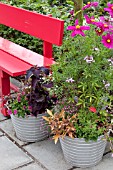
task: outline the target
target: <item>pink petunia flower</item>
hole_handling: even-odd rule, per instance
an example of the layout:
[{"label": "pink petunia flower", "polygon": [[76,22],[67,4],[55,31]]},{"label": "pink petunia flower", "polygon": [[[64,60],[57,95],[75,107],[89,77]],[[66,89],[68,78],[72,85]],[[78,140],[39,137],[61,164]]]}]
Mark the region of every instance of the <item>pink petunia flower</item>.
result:
[{"label": "pink petunia flower", "polygon": [[110,17],[113,17],[113,4],[112,4],[108,2],[107,4],[108,8],[104,8],[105,11],[110,12],[108,13],[112,16]]},{"label": "pink petunia flower", "polygon": [[17,98],[18,102],[21,102],[21,99],[19,95]]},{"label": "pink petunia flower", "polygon": [[104,46],[110,49],[113,48],[113,35],[112,35],[108,33],[109,34],[107,34],[104,36],[102,36],[102,42]]},{"label": "pink petunia flower", "polygon": [[97,2],[88,2],[87,5],[86,5],[81,9],[84,10],[91,7],[97,7],[99,3]]},{"label": "pink petunia flower", "polygon": [[78,18],[75,22],[75,26],[69,26],[68,25],[67,30],[72,30],[73,31],[71,35],[73,37],[77,35],[78,34],[83,35],[81,36],[85,36],[85,35],[83,31],[85,30],[89,30],[90,28],[90,26],[80,26],[78,22]]}]

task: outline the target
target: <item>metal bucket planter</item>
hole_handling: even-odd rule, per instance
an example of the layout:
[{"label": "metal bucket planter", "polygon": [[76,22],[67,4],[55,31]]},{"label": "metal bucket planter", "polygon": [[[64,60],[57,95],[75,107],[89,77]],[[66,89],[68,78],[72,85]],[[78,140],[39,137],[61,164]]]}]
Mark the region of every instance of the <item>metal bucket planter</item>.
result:
[{"label": "metal bucket planter", "polygon": [[103,140],[104,136],[100,136],[97,141],[89,141],[87,142],[83,139],[81,139],[77,138],[73,139],[69,137],[66,137],[63,139],[60,138],[60,141],[64,156],[67,162],[71,164],[73,166],[84,168],[89,167],[91,167],[97,164],[101,161],[105,148],[107,143],[106,140]]},{"label": "metal bucket planter", "polygon": [[29,142],[33,142],[42,140],[48,137],[48,132],[47,128],[48,130],[46,123],[43,119],[42,116],[44,116],[47,114],[40,114],[36,117],[32,116],[26,117],[25,118],[17,117],[17,116],[12,114],[11,117],[12,123],[14,127],[16,134],[17,138],[23,141]]}]

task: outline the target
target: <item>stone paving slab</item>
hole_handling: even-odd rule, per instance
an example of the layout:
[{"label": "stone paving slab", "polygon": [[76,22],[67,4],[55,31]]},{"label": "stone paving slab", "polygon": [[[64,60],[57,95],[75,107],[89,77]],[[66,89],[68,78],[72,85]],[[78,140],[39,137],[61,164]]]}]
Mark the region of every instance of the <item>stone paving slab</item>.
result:
[{"label": "stone paving slab", "polygon": [[[16,169],[18,170],[45,170],[42,168],[38,165],[39,164],[33,163],[32,164],[25,166],[21,168]],[[55,170],[55,169],[54,168],[54,170]]]},{"label": "stone paving slab", "polygon": [[54,144],[54,141],[50,140],[52,139],[48,139],[46,140],[32,144],[30,144],[24,147],[24,149],[25,149],[32,155],[42,164],[49,170],[67,170],[73,167],[71,166],[65,162],[62,151],[60,145],[60,143]]},{"label": "stone paving slab", "polygon": [[18,167],[28,163],[32,161],[32,159],[19,148],[11,141],[7,138],[7,137],[4,136],[0,137],[0,170],[11,170]]},{"label": "stone paving slab", "polygon": [[3,115],[0,111],[0,121],[7,120],[7,117],[3,116]]},{"label": "stone paving slab", "polygon": [[102,160],[103,161],[99,161],[101,162],[97,165],[93,167],[89,168],[84,168],[86,169],[81,168],[77,168],[74,170],[113,170],[113,158],[111,157],[111,153],[110,153],[106,155],[105,155]]},{"label": "stone paving slab", "polygon": [[5,134],[6,133],[14,140],[21,146],[27,143],[27,142],[20,141],[15,135],[15,132],[12,124],[11,119],[10,119],[0,122],[0,127],[3,131],[4,129]]}]

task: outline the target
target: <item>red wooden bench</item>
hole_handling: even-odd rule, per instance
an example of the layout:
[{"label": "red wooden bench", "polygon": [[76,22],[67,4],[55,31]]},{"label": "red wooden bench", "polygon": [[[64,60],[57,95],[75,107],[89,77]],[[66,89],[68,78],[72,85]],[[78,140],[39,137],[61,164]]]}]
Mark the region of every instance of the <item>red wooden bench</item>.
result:
[{"label": "red wooden bench", "polygon": [[[0,79],[1,97],[2,97],[10,93],[10,89],[11,85],[10,80],[10,76],[17,76],[25,74],[28,69],[32,66],[34,65],[43,66],[49,66],[54,63],[54,61],[52,57],[52,46],[53,44],[58,46],[62,45],[63,34],[64,26],[64,21],[53,17],[40,14],[23,9],[8,5],[1,3],[0,4],[0,24],[2,24],[15,29],[22,32],[41,39],[42,41],[43,39],[43,55],[38,54],[29,50],[10,41],[1,37],[0,38]],[[4,102],[2,102],[2,115],[7,116],[7,114],[6,110],[3,106],[4,106]]]}]

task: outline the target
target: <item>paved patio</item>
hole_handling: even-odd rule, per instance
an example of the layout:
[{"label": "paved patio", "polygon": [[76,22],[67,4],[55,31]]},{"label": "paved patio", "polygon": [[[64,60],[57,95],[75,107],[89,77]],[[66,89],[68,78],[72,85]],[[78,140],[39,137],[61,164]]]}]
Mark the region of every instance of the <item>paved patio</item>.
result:
[{"label": "paved patio", "polygon": [[[71,165],[67,164],[65,160],[64,159],[61,148],[59,143],[55,145],[53,141],[51,139],[47,139],[43,141],[32,143],[23,142],[16,138],[14,130],[12,124],[11,119],[8,119],[1,114],[0,115],[0,164],[0,170],[83,170],[80,168],[72,167]],[[105,155],[104,153],[103,160],[96,166],[91,168],[87,168],[84,170],[113,170],[113,158],[112,158],[108,148],[109,143],[106,148]]]}]

